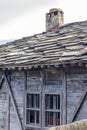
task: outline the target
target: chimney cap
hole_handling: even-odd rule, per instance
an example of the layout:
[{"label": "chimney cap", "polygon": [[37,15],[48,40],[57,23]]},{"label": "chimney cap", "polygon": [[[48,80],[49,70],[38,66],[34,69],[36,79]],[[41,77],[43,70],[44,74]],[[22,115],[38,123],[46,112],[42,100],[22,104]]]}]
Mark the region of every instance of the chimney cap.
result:
[{"label": "chimney cap", "polygon": [[55,12],[56,11],[64,13],[62,9],[58,8],[53,8],[49,10],[49,13]]}]

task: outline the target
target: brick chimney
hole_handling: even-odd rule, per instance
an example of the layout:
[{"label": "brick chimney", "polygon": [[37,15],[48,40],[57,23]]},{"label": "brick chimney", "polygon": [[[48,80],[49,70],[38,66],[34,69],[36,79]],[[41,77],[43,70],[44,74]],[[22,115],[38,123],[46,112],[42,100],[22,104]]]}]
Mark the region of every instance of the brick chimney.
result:
[{"label": "brick chimney", "polygon": [[64,13],[61,9],[53,8],[54,9],[50,9],[49,13],[46,14],[46,31],[51,31],[56,30],[63,25],[64,21]]}]

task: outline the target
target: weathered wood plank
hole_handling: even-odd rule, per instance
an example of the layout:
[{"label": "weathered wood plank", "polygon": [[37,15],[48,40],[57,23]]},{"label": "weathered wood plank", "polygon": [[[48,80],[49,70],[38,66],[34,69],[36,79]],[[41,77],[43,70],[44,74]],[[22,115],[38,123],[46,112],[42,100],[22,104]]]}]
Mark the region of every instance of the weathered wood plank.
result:
[{"label": "weathered wood plank", "polygon": [[8,79],[7,75],[5,73],[5,79],[7,82],[9,90],[9,92],[12,102],[15,112],[18,122],[19,126],[20,124],[20,129],[23,130],[23,128],[22,121],[21,121],[19,113],[17,107],[14,96],[10,82]]},{"label": "weathered wood plank", "polygon": [[8,103],[7,116],[7,130],[10,130],[10,96],[8,92]]},{"label": "weathered wood plank", "polygon": [[23,101],[24,103],[23,110],[24,108],[23,115],[24,118],[23,119],[24,126],[24,130],[25,130],[26,120],[26,109],[25,111],[26,107],[26,97],[27,85],[27,70],[24,70],[24,98]]},{"label": "weathered wood plank", "polygon": [[67,79],[65,71],[63,69],[63,124],[67,124],[67,80],[65,79]]},{"label": "weathered wood plank", "polygon": [[72,123],[75,119],[83,103],[85,99],[87,94],[87,90],[85,90],[84,93],[83,93],[81,98],[80,99],[80,100],[76,106],[75,110],[73,114],[73,116],[71,120]]}]

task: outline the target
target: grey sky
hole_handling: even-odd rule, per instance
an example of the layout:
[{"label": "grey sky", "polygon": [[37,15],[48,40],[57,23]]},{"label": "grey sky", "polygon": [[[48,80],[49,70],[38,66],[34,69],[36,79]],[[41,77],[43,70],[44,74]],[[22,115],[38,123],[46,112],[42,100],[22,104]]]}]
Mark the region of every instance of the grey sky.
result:
[{"label": "grey sky", "polygon": [[87,20],[87,0],[51,0],[0,0],[0,40],[18,39],[19,38],[29,36],[35,34],[40,33],[46,30],[45,27],[45,14],[50,10],[48,9],[55,8],[61,8],[64,12],[64,24],[73,22],[78,21],[82,21]]},{"label": "grey sky", "polygon": [[13,18],[18,16],[19,15],[23,15],[23,13],[27,12],[28,10],[30,14],[31,12],[36,10],[37,8],[41,8],[42,7],[43,8],[47,6],[53,5],[58,3],[58,1],[56,0],[57,1],[53,0],[0,0],[0,24],[4,24],[9,20]]}]

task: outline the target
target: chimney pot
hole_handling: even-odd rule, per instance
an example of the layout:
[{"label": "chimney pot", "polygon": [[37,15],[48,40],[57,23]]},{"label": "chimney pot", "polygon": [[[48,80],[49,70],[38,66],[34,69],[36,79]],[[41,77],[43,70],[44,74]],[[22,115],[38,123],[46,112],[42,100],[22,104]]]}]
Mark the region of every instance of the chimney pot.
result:
[{"label": "chimney pot", "polygon": [[63,25],[64,21],[64,13],[61,9],[57,8],[59,9],[55,8],[53,8],[48,11],[50,12],[46,14],[46,31],[51,31],[56,30]]}]

